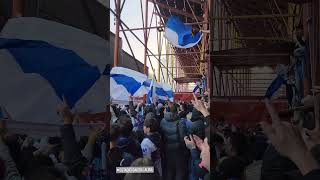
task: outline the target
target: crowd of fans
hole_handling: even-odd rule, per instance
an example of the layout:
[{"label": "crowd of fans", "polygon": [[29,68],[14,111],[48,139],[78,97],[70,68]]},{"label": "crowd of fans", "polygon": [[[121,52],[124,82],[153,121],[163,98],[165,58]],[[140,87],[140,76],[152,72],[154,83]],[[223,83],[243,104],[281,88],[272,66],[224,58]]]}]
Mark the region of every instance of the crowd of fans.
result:
[{"label": "crowd of fans", "polygon": [[[195,96],[193,103],[182,102],[158,101],[150,105],[140,104],[134,105],[131,96],[128,106],[119,106],[113,105],[111,111],[114,117],[111,124],[110,133],[111,143],[110,150],[115,154],[112,159],[111,172],[114,172],[111,179],[123,179],[127,180],[134,179],[144,179],[187,180],[210,179],[210,149],[208,144],[210,135],[209,116],[208,105],[204,101],[200,100]],[[137,166],[138,163],[141,166],[154,166],[155,173],[151,174],[130,174],[124,175],[120,174],[116,174],[116,167]]]},{"label": "crowd of fans", "polygon": [[[263,122],[254,128],[241,129],[222,120],[210,122],[208,107],[207,103],[195,97],[192,103],[182,102],[158,101],[149,106],[143,103],[135,104],[130,96],[129,105],[120,105],[112,104],[111,109],[112,116],[109,128],[92,129],[92,133],[87,137],[77,138],[73,128],[74,116],[65,102],[57,110],[63,122],[60,131],[61,137],[44,137],[37,139],[23,135],[13,134],[6,130],[5,120],[0,120],[0,179],[17,180],[117,180],[205,180],[209,179],[220,180],[293,180],[299,179],[312,180],[320,179],[320,168],[319,164],[320,158],[320,138],[318,130],[308,131],[286,122],[281,121],[276,111],[270,102],[266,100],[266,107],[271,117],[272,123]],[[154,167],[154,173],[132,173],[122,174],[116,173],[116,167]],[[319,121],[315,126],[319,128]]]},{"label": "crowd of fans", "polygon": [[[169,101],[157,102],[151,105],[142,104],[135,104],[130,97],[129,107],[114,104],[110,107],[112,115],[110,128],[102,127],[98,129],[92,129],[92,133],[87,137],[77,137],[73,127],[75,117],[65,102],[59,107],[57,112],[62,120],[59,137],[50,137],[34,138],[27,135],[14,134],[6,129],[6,120],[0,119],[0,179],[18,180],[121,180],[150,179],[154,180],[167,179],[209,179],[210,164],[209,129],[209,113],[207,104],[196,98],[192,103],[185,103],[181,102],[175,103]],[[154,173],[126,174],[116,174],[116,167],[128,167],[130,166],[147,166],[154,167]]]},{"label": "crowd of fans", "polygon": [[211,164],[212,169],[211,174],[212,179],[221,180],[299,180],[297,179],[313,180],[320,179],[320,166],[318,166],[320,150],[319,140],[320,134],[319,130],[315,130],[311,133],[288,122],[281,121],[274,107],[270,101],[266,99],[266,107],[270,115],[272,121],[271,123],[264,121],[253,128],[242,129],[227,123],[222,119],[211,124],[211,145],[210,143],[212,157]]}]

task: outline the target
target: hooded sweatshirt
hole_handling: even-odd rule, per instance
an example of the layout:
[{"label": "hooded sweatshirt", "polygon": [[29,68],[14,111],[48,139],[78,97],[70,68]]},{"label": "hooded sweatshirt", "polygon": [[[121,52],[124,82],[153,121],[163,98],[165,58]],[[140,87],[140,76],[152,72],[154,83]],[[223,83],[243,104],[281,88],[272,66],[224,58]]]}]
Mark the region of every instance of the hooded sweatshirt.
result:
[{"label": "hooded sweatshirt", "polygon": [[181,123],[180,124],[180,120],[178,119],[176,114],[171,112],[165,112],[164,115],[164,119],[161,121],[160,126],[163,135],[166,143],[165,144],[165,151],[168,152],[178,152],[180,151],[182,146],[180,145],[184,144],[184,138],[187,134],[187,130],[185,126]]},{"label": "hooded sweatshirt", "polygon": [[141,144],[141,148],[143,153],[143,156],[151,159],[154,163],[155,167],[158,171],[159,175],[162,176],[161,157],[160,146],[161,142],[161,138],[160,134],[156,132],[157,133],[152,133],[146,134]]},{"label": "hooded sweatshirt", "polygon": [[118,146],[122,151],[130,154],[134,156],[135,158],[136,159],[142,157],[142,153],[140,145],[138,141],[131,137],[123,137],[123,136],[119,138],[117,142]]}]

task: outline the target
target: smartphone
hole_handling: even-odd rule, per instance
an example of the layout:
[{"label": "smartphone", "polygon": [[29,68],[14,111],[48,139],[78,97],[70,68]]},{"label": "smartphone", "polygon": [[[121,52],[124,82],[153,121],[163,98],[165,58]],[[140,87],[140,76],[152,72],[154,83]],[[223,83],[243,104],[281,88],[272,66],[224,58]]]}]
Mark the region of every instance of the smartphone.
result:
[{"label": "smartphone", "polygon": [[4,115],[1,105],[0,107],[0,120],[3,120],[4,119]]},{"label": "smartphone", "polygon": [[1,105],[0,107],[0,121],[3,120],[8,119],[7,115],[6,117],[6,112],[5,112],[3,107]]},{"label": "smartphone", "polygon": [[305,112],[304,117],[302,124],[303,128],[305,128],[309,130],[314,130],[316,126],[315,117],[315,116],[314,112]]}]

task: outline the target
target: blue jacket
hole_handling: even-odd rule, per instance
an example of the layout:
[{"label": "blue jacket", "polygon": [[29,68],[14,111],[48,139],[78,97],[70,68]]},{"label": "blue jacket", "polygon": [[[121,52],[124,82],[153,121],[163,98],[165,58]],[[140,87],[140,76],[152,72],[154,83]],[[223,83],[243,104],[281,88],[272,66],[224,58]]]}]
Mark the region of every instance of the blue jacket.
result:
[{"label": "blue jacket", "polygon": [[190,169],[189,180],[195,180],[204,179],[204,176],[209,172],[205,169],[200,167],[199,165],[201,162],[200,156],[200,152],[197,148],[191,150],[191,155],[190,164]]}]

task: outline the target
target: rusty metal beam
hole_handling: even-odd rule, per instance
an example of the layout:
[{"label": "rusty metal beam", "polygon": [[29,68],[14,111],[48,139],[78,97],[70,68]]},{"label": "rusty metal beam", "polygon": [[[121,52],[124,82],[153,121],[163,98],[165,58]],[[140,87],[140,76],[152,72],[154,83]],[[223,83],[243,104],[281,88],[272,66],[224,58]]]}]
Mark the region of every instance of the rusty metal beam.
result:
[{"label": "rusty metal beam", "polygon": [[[129,31],[141,44],[145,47],[146,47],[144,43],[133,31],[129,30]],[[126,29],[130,29],[129,28],[120,18],[120,21],[122,24]],[[111,9],[110,8],[110,12],[116,16],[117,16],[116,12],[115,12]],[[148,48],[147,49],[147,50],[149,53],[154,55],[152,51]],[[157,61],[162,61],[156,57],[155,58]],[[161,62],[160,62],[161,66],[165,66],[164,67],[166,66]],[[149,63],[150,61],[151,63],[150,58],[148,55],[149,61]],[[171,75],[171,72],[168,73]],[[151,65],[152,67],[152,64]]]},{"label": "rusty metal beam", "polygon": [[[147,29],[144,29],[144,44],[145,42],[144,46],[145,44],[144,59],[144,72],[148,77],[147,66],[147,59],[148,49],[147,51],[148,47],[148,36]],[[145,5],[145,20],[144,27],[148,27],[148,1],[146,0]]]},{"label": "rusty metal beam", "polygon": [[[165,28],[165,26],[150,26],[148,27],[134,28],[132,28],[128,29],[130,30],[126,29],[122,31],[127,31],[131,30],[134,31],[138,30],[151,29],[158,29]],[[191,25],[204,24],[208,24],[208,22],[203,21],[201,22],[186,23],[183,24],[187,25]],[[153,14],[155,14],[154,12]]]},{"label": "rusty metal beam", "polygon": [[230,58],[217,58],[216,56],[214,63],[215,66],[235,66],[240,67],[253,66],[274,66],[278,64],[288,64],[289,62],[289,57],[287,58],[272,57],[268,58],[250,58],[252,57],[237,58],[237,59],[232,57]]},{"label": "rusty metal beam", "polygon": [[191,75],[203,75],[200,73],[184,73],[182,74]]},{"label": "rusty metal beam", "polygon": [[276,74],[272,72],[266,73],[268,72],[253,72],[255,73],[251,72],[247,72],[249,73],[243,72],[245,73],[235,72],[234,73],[228,72],[223,72],[223,74],[253,74],[251,75],[260,74],[273,74],[271,75]]},{"label": "rusty metal beam", "polygon": [[237,37],[235,38],[225,38],[213,39],[214,41],[225,40],[262,40],[277,41],[282,41],[291,42],[294,40],[289,38],[285,38],[269,37]]},{"label": "rusty metal beam", "polygon": [[12,17],[21,17],[23,14],[23,1],[21,0],[13,0],[12,3]]},{"label": "rusty metal beam", "polygon": [[[194,11],[189,1],[190,0],[186,0],[187,4],[188,4],[193,16],[197,23],[199,22],[199,21],[195,13],[194,12]],[[198,23],[199,29],[201,29],[200,25]],[[205,39],[205,38],[204,37],[204,39]]]},{"label": "rusty metal beam", "polygon": [[222,17],[224,16],[219,16],[209,17],[213,20],[231,20],[248,19],[260,19],[277,18],[281,18],[296,17],[296,15],[288,14],[266,14],[264,15],[248,15],[232,16],[228,16]]},{"label": "rusty metal beam", "polygon": [[[177,67],[166,67],[169,68],[198,68],[201,66],[179,66]],[[160,67],[163,68],[167,68],[165,67]]]},{"label": "rusty metal beam", "polygon": [[257,53],[259,54],[214,54],[210,56],[215,57],[263,57],[278,56],[288,56],[289,58],[290,54],[286,53],[278,53],[270,54],[272,53],[268,54],[261,54]]},{"label": "rusty metal beam", "polygon": [[164,28],[164,26],[154,26],[150,27],[146,27],[142,28],[144,27],[140,28],[133,28],[121,30],[124,31],[131,31],[129,30],[134,31],[140,30],[151,29],[155,29]]},{"label": "rusty metal beam", "polygon": [[203,5],[205,3],[200,1],[200,0],[189,0],[189,2],[196,3],[196,4]]},{"label": "rusty metal beam", "polygon": [[[127,32],[123,32],[125,38],[128,46],[131,52],[132,56],[135,60],[135,63],[139,72],[141,72],[140,69],[140,68],[136,60],[136,58],[134,54],[133,50],[131,46],[127,36],[126,33]],[[121,29],[124,29],[122,24],[120,24]]]},{"label": "rusty metal beam", "polygon": [[[247,101],[254,100],[263,102],[263,101],[265,98],[265,96],[222,96],[224,97],[220,96],[214,96],[213,99],[217,102],[226,101],[230,101],[230,100],[235,101],[239,100],[242,101]],[[285,96],[281,96],[276,100],[274,101],[276,102],[283,101],[283,99],[286,100],[286,97]]]},{"label": "rusty metal beam", "polygon": [[[194,54],[198,54],[207,53],[205,52],[189,52],[187,53],[175,53],[161,54],[162,55],[185,55]],[[152,55],[147,55],[150,56],[154,56]],[[157,56],[159,55],[154,55]]]},{"label": "rusty metal beam", "polygon": [[[158,4],[158,7],[166,9],[170,11],[178,14],[181,15],[194,19],[194,18],[193,14],[186,12],[182,10],[180,10],[166,4],[160,2],[156,0],[148,0],[148,1],[156,4],[157,6]],[[201,21],[205,20],[203,19],[205,18],[197,16],[197,19]]]},{"label": "rusty metal beam", "polygon": [[123,9],[124,7],[124,3],[125,5],[126,0],[124,0],[122,3],[120,10],[121,13]]},{"label": "rusty metal beam", "polygon": [[119,50],[119,37],[120,39],[119,35],[120,23],[120,19],[121,11],[120,13],[121,7],[121,0],[115,0],[116,11],[115,16],[116,14],[116,29],[115,33],[114,48],[114,61],[113,65],[114,67],[118,66]]}]

